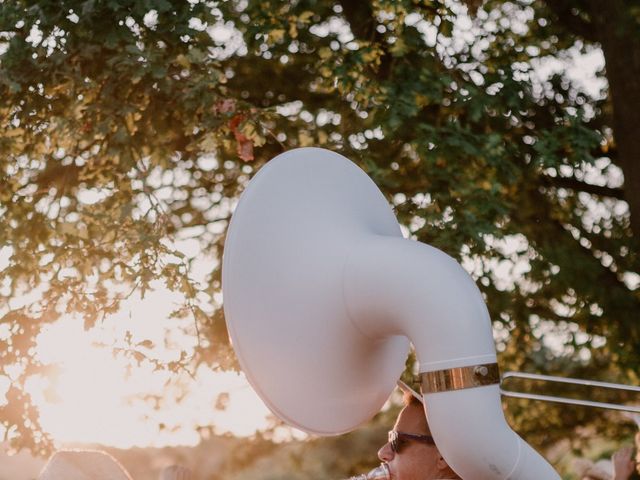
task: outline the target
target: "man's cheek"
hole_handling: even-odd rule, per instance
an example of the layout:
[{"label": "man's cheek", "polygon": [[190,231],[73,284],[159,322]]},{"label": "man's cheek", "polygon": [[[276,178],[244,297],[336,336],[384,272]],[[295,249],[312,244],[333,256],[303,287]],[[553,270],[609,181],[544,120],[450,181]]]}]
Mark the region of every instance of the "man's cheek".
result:
[{"label": "man's cheek", "polygon": [[402,480],[402,465],[398,461],[398,457],[396,457],[389,464],[388,463],[391,476],[391,480]]}]

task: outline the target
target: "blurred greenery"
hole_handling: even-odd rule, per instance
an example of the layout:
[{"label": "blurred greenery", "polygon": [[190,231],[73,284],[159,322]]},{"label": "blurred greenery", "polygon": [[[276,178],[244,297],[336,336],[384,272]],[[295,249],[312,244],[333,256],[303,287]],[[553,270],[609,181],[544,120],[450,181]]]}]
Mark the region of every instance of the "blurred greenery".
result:
[{"label": "blurred greenery", "polygon": [[[277,1],[64,0],[0,2],[0,250],[6,262],[0,265],[0,373],[12,380],[0,416],[13,447],[47,452],[52,441],[42,429],[25,384],[30,377],[53,371],[35,356],[36,337],[44,326],[73,311],[82,315],[86,328],[94,327],[133,293],[144,294],[158,278],[185,298],[174,316],[190,318],[199,341],[195,354],[159,368],[191,370],[201,362],[220,369],[238,368],[227,338],[221,306],[219,266],[225,231],[234,203],[253,173],[281,151],[310,144],[338,151],[359,164],[384,191],[410,237],[436,246],[462,262],[477,281],[492,312],[501,368],[636,383],[640,360],[638,236],[640,232],[640,134],[639,10],[633,2],[523,1]],[[632,432],[628,423],[599,411],[509,400],[505,403],[512,425],[529,441],[543,450],[566,438],[577,451],[592,437],[623,438]],[[547,77],[540,72],[545,65],[602,50],[608,68],[596,72],[602,89],[595,93],[563,66]],[[203,252],[196,258],[181,251],[175,242],[187,238],[197,239]],[[204,282],[194,279],[193,263],[205,256],[211,266]],[[143,341],[128,352],[138,362],[149,353]]]}]

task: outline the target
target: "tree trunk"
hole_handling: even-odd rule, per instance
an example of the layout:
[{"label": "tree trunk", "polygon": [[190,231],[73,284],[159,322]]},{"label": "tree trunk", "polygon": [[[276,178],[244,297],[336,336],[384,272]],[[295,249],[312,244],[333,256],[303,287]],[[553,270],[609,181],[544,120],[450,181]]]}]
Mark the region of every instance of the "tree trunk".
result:
[{"label": "tree trunk", "polygon": [[624,174],[624,195],[630,209],[632,230],[636,241],[640,241],[640,29],[636,21],[629,12],[625,0],[609,0],[604,2],[592,0],[589,5],[596,38],[600,43],[605,57],[607,78],[609,82],[609,90],[613,105],[613,119],[614,139],[620,155],[620,165]]}]

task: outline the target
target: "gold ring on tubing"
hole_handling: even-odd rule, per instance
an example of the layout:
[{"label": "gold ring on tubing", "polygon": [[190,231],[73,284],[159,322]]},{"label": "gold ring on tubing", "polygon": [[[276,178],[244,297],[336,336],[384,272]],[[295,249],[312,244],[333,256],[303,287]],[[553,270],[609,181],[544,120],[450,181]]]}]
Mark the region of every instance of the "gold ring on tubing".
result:
[{"label": "gold ring on tubing", "polygon": [[[421,373],[421,390],[423,394],[457,390],[500,383],[500,376],[497,363],[479,365]],[[500,392],[503,396],[591,407],[601,408],[627,412],[640,413],[640,405],[628,405],[594,401],[563,397],[520,392],[506,389],[501,386]],[[533,380],[582,385],[584,386],[640,393],[640,387],[614,383],[580,379],[556,377],[552,376],[517,372],[506,372],[501,380],[505,382],[510,378],[519,378]],[[412,389],[402,384],[403,391],[409,389],[413,393]]]},{"label": "gold ring on tubing", "polygon": [[490,363],[478,365],[453,368],[429,372],[425,372],[421,374],[421,390],[422,394],[434,393],[472,388],[500,383],[500,375],[497,363]]}]

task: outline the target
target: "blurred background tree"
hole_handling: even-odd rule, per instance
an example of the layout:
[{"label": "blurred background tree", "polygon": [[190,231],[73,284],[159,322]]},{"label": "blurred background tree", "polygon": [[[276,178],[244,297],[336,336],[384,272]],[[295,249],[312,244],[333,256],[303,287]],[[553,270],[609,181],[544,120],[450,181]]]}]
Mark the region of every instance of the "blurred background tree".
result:
[{"label": "blurred background tree", "polygon": [[[638,236],[640,232],[640,110],[640,11],[634,2],[522,1],[258,1],[202,2],[81,0],[0,3],[0,243],[2,258],[0,277],[0,373],[10,380],[0,419],[13,445],[39,451],[51,447],[25,386],[29,378],[53,370],[35,356],[37,333],[64,314],[81,313],[86,329],[97,325],[133,293],[144,294],[158,278],[170,289],[181,292],[184,301],[174,316],[192,319],[192,333],[199,341],[194,355],[159,367],[179,371],[203,363],[219,369],[237,368],[227,337],[221,305],[219,264],[226,226],[238,196],[256,169],[285,149],[312,145],[336,150],[359,164],[374,179],[391,202],[408,236],[434,245],[461,261],[483,290],[492,315],[501,368],[637,383],[640,360]],[[621,438],[631,430],[597,411],[509,400],[506,404],[512,423],[525,438],[543,449],[567,437],[579,447],[582,431]],[[571,60],[601,53],[605,61],[594,75],[593,89],[567,68]],[[199,255],[185,255],[175,243],[187,238],[199,241]],[[203,257],[210,264],[205,281],[196,281],[191,271]],[[142,341],[125,352],[134,359],[146,358],[149,344]]]}]

